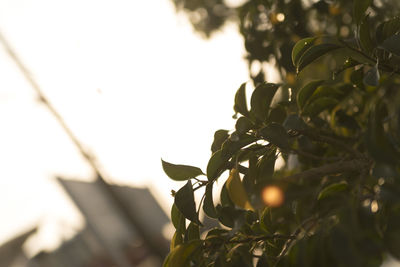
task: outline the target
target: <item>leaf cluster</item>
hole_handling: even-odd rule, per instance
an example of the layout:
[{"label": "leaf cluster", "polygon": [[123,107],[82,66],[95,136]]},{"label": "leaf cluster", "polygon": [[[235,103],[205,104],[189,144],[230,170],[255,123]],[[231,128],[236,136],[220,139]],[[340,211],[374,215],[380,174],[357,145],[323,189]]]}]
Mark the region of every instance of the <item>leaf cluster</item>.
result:
[{"label": "leaf cluster", "polygon": [[[254,15],[265,11],[290,13],[294,5],[304,17],[296,24],[307,25],[314,20],[332,24],[336,18],[329,19],[323,16],[339,16],[341,21],[334,25],[341,28],[345,14],[351,18],[347,26],[355,30],[354,36],[343,37],[339,34],[302,36],[290,46],[290,51],[271,52],[282,73],[297,72],[294,81],[284,76],[281,84],[255,81],[255,88],[248,100],[245,83],[240,86],[234,97],[235,129],[216,131],[211,148],[211,156],[204,172],[198,167],[177,165],[162,161],[163,169],[172,180],[187,181],[175,194],[171,217],[176,231],[171,243],[171,250],[163,266],[372,266],[379,266],[388,254],[400,259],[400,80],[399,74],[400,22],[398,17],[387,18],[377,6],[368,0],[342,1],[320,1],[308,6],[301,2],[291,0],[285,6],[279,1],[249,1],[235,9],[241,12],[239,24],[247,42],[248,30],[260,23]],[[285,33],[281,36],[277,29],[283,21],[275,22],[267,16],[273,26],[261,32],[270,44],[293,35],[301,36],[298,29],[283,23]],[[207,229],[206,220],[200,218],[202,213],[218,223],[219,227]],[[333,62],[334,68],[318,72],[327,61]],[[290,59],[291,68],[278,63],[286,57]],[[322,75],[315,80],[308,70]],[[196,1],[182,1],[183,5],[190,3],[201,5]],[[248,52],[256,58],[259,53],[251,52],[246,45]],[[258,45],[264,45],[261,39],[254,39]],[[196,203],[196,194],[201,194],[201,200]],[[295,20],[299,14],[285,17]],[[267,34],[271,30],[274,38]],[[328,76],[320,74],[329,72]]]}]

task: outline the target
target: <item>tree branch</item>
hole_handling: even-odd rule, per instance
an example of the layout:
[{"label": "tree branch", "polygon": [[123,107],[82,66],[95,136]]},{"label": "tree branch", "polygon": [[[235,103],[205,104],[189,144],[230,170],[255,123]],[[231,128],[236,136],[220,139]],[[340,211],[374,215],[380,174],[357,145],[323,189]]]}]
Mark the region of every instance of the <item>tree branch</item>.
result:
[{"label": "tree branch", "polygon": [[320,135],[316,133],[309,130],[296,130],[297,132],[310,138],[316,141],[317,141],[330,144],[334,146],[339,147],[345,151],[359,158],[364,158],[365,160],[365,155],[358,151],[354,149],[349,145],[338,140],[332,137],[331,137]]},{"label": "tree branch", "polygon": [[244,238],[245,239],[230,240],[224,243],[246,243],[262,241],[266,240],[277,239],[285,239],[289,240],[294,239],[297,237],[294,235],[286,235],[278,234],[275,234],[271,235],[259,236]]},{"label": "tree branch", "polygon": [[341,173],[346,172],[359,172],[364,169],[369,167],[369,162],[361,159],[354,159],[354,160],[339,162],[324,165],[320,167],[313,168],[290,176],[285,177],[278,179],[281,181],[285,181],[289,182],[294,181],[301,179],[306,179],[321,178],[327,175],[332,175]]}]

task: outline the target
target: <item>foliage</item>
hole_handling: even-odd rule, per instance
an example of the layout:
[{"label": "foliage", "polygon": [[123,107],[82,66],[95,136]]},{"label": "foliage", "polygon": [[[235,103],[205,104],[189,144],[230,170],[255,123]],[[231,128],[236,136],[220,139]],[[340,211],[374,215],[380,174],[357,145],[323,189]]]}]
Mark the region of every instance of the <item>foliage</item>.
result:
[{"label": "foliage", "polygon": [[[221,1],[175,0],[176,4],[194,12],[206,12],[207,16],[195,21],[195,27],[207,34],[218,28],[228,19],[236,19],[244,36],[250,65],[256,60],[275,62],[283,83],[266,83],[258,73],[252,77],[255,87],[250,98],[246,99],[246,84],[241,85],[235,95],[234,108],[236,121],[235,130],[217,130],[211,147],[212,153],[205,173],[198,167],[176,165],[163,161],[164,171],[175,180],[188,182],[174,194],[175,200],[171,214],[176,231],[171,244],[171,250],[163,266],[379,266],[388,254],[400,259],[400,31],[400,19],[392,14],[399,11],[397,1],[373,1],[365,0],[343,1],[263,1],[253,0],[233,9]],[[204,223],[199,216],[201,208],[209,218],[219,222],[219,227],[200,233]],[[195,194],[205,189],[200,202],[195,203]],[[212,196],[218,191],[219,199]]]}]

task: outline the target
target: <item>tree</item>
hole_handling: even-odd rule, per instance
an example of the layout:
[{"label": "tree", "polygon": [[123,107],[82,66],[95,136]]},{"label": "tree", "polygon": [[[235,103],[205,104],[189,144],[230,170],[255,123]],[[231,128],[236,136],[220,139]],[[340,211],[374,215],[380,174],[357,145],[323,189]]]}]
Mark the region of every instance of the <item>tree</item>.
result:
[{"label": "tree", "polygon": [[[250,109],[246,95],[246,84],[242,84],[235,94],[234,107],[236,122],[234,130],[219,130],[215,132],[212,154],[205,172],[197,167],[162,162],[164,170],[171,179],[187,182],[177,192],[173,191],[174,200],[171,215],[176,231],[171,243],[171,250],[163,266],[379,266],[388,254],[400,260],[400,17],[393,16],[400,10],[398,1],[381,1],[361,0],[347,1],[253,0],[236,7],[230,7],[221,0],[174,0],[177,6],[186,10],[191,16],[195,28],[208,36],[228,20],[236,21],[244,38],[250,70],[255,62],[261,66],[266,62],[275,64],[282,81],[278,83],[266,83],[263,67],[251,73],[255,88],[250,98]],[[202,226],[199,216],[200,208],[209,217],[219,222],[221,226],[210,230],[201,236],[199,230]],[[213,194],[216,180],[223,184],[218,202],[214,201]],[[199,204],[195,202],[194,195],[201,188],[206,188]]]}]

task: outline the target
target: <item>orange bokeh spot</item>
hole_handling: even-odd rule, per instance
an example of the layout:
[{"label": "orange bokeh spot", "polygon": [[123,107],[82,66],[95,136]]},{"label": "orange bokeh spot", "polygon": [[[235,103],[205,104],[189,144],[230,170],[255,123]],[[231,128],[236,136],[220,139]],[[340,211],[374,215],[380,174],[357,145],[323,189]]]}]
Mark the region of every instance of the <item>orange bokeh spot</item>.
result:
[{"label": "orange bokeh spot", "polygon": [[278,207],[282,205],[284,201],[284,194],[282,190],[277,186],[267,186],[263,189],[262,194],[262,198],[264,202],[267,206],[274,207]]}]

